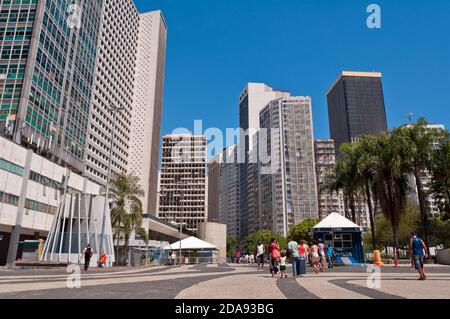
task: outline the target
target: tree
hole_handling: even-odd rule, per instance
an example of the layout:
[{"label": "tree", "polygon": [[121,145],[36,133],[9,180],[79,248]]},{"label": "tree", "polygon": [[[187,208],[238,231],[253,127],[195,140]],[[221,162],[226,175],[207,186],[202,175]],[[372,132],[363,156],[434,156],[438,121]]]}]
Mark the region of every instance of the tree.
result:
[{"label": "tree", "polygon": [[374,196],[375,201],[375,205],[373,205],[372,198],[372,193],[374,189],[376,171],[375,169],[378,159],[377,155],[379,150],[378,151],[377,137],[370,135],[366,135],[361,137],[357,144],[357,154],[358,152],[357,166],[358,172],[361,178],[365,193],[365,195],[369,212],[370,226],[372,238],[372,246],[376,247],[376,229],[374,211],[377,206],[377,195]]},{"label": "tree", "polygon": [[[334,186],[337,189],[342,189],[344,193],[344,197],[346,212],[346,217],[351,219],[355,224],[357,222],[356,215],[356,209],[355,204],[359,196],[359,192],[361,188],[361,180],[358,175],[358,169],[357,165],[358,161],[358,157],[356,143],[344,143],[341,147],[342,158],[336,163],[335,170],[335,174],[336,182]],[[351,216],[347,216],[347,209],[350,208]]]},{"label": "tree", "polygon": [[428,248],[429,246],[429,242],[428,238],[429,226],[428,222],[430,211],[428,199],[429,194],[425,191],[423,183],[423,173],[431,168],[433,144],[436,139],[436,134],[427,128],[428,122],[422,117],[418,122],[410,126],[404,126],[397,129],[392,133],[397,136],[402,143],[405,151],[404,156],[402,159],[407,166],[408,164],[410,172],[414,175],[415,184],[417,191],[417,195],[419,204],[421,220],[421,233]]},{"label": "tree", "polygon": [[284,237],[278,234],[268,230],[263,230],[247,237],[245,244],[245,249],[250,253],[256,253],[258,242],[261,241],[267,249],[271,239],[274,238],[278,241],[282,250],[287,248],[287,239]]},{"label": "tree", "polygon": [[399,247],[398,234],[401,215],[405,207],[408,188],[408,166],[404,163],[403,158],[405,158],[405,151],[403,147],[402,140],[395,135],[390,135],[383,133],[377,137],[377,144],[378,154],[375,163],[375,176],[376,190],[382,211],[387,220],[389,220],[393,236],[393,245],[396,250]]},{"label": "tree", "polygon": [[126,256],[130,237],[132,231],[140,232],[142,227],[143,213],[142,204],[139,198],[143,196],[144,192],[139,184],[139,178],[132,174],[120,173],[113,176],[111,188],[113,207],[111,211],[111,217],[112,225],[115,230],[117,243],[116,250],[116,254],[117,264],[120,260],[119,248],[120,246],[120,235],[124,234],[124,256]]},{"label": "tree", "polygon": [[432,177],[431,188],[433,196],[439,204],[439,207],[442,213],[441,219],[445,221],[450,219],[450,135],[448,130],[441,135],[433,152],[432,157],[431,173]]},{"label": "tree", "polygon": [[[404,248],[408,247],[409,243],[409,234],[413,231],[415,232],[420,226],[420,220],[419,207],[414,203],[410,202],[406,204],[404,209],[400,216],[399,224],[398,229],[398,246]],[[379,249],[387,246],[394,247],[393,232],[390,221],[383,216],[380,216],[376,221],[376,236],[377,240],[376,244],[375,249]]]},{"label": "tree", "polygon": [[319,220],[313,219],[307,219],[297,224],[293,227],[291,229],[288,236],[292,237],[295,241],[299,242],[302,240],[311,243],[314,239],[312,235],[310,230],[319,223]]},{"label": "tree", "polygon": [[235,256],[235,255],[237,251],[238,245],[239,247],[238,242],[234,237],[228,236],[227,239],[227,255],[230,256]]}]

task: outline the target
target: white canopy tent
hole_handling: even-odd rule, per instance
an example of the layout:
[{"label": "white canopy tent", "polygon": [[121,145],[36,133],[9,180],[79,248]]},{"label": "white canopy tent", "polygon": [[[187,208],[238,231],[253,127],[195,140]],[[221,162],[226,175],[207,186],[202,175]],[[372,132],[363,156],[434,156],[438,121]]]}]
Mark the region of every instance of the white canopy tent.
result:
[{"label": "white canopy tent", "polygon": [[[216,250],[219,249],[215,246],[211,244],[201,240],[195,237],[188,237],[190,238],[183,239],[181,242],[181,249],[184,250]],[[180,248],[180,241],[177,242],[165,247],[164,250],[179,250]]]}]

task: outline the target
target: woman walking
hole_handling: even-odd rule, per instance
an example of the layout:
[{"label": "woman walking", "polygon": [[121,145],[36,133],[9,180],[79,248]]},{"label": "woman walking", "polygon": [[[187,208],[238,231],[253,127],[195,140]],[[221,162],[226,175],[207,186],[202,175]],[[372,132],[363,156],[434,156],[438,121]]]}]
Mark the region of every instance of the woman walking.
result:
[{"label": "woman walking", "polygon": [[321,267],[320,262],[321,264],[321,258],[319,254],[319,249],[318,242],[316,242],[311,248],[311,261],[316,274],[319,274]]},{"label": "woman walking", "polygon": [[278,261],[281,256],[280,253],[280,247],[276,240],[272,238],[268,249],[270,260],[270,269],[272,276],[273,277],[277,275],[278,273]]}]

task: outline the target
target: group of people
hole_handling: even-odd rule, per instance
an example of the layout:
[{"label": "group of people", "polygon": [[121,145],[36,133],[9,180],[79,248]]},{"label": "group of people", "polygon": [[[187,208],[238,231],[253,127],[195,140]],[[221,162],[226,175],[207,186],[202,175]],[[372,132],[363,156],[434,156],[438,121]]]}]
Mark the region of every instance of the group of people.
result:
[{"label": "group of people", "polygon": [[247,253],[241,254],[240,250],[237,250],[237,251],[234,257],[229,257],[228,259],[237,264],[243,263],[247,264],[251,264],[255,263],[255,255]]},{"label": "group of people", "polygon": [[[325,271],[326,267],[330,268],[334,268],[334,261],[335,253],[334,248],[331,243],[325,246],[321,240],[315,241],[309,246],[306,242],[302,241],[298,243],[291,238],[289,238],[288,248],[285,250],[281,250],[280,245],[275,238],[272,238],[267,248],[270,271],[273,277],[287,278],[286,269],[289,260],[292,264],[293,272],[294,277],[306,274],[306,265],[309,263],[317,274]],[[265,255],[265,245],[260,241],[257,246],[256,259],[258,269],[263,269],[266,258]]]}]

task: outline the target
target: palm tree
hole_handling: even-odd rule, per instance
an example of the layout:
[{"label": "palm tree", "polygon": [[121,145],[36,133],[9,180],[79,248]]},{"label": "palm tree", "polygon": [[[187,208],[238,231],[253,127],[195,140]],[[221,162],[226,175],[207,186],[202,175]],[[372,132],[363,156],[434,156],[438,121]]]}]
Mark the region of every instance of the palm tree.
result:
[{"label": "palm tree", "polygon": [[120,258],[119,254],[120,242],[120,236],[122,232],[124,235],[124,256],[126,256],[126,252],[128,248],[129,240],[131,234],[133,230],[140,231],[142,224],[143,215],[142,204],[139,198],[145,195],[139,184],[139,178],[133,174],[119,173],[114,176],[112,180],[112,185],[113,207],[111,211],[111,217],[113,228],[115,229],[117,242],[116,253],[117,263],[119,263]]},{"label": "palm tree", "polygon": [[342,144],[341,148],[342,158],[338,160],[335,169],[335,174],[336,182],[334,186],[337,189],[342,189],[344,193],[344,200],[346,208],[346,216],[348,207],[351,213],[351,218],[354,223],[357,223],[356,212],[356,208],[355,204],[359,197],[359,193],[361,189],[361,179],[359,178],[357,165],[358,159],[357,146],[355,142]]},{"label": "palm tree", "polygon": [[427,129],[428,122],[422,117],[418,122],[408,127],[406,126],[399,128],[392,133],[397,136],[402,143],[406,151],[406,155],[403,159],[410,167],[410,171],[414,176],[420,211],[422,234],[427,247],[429,247],[428,233],[429,229],[429,224],[428,220],[429,216],[429,210],[428,193],[424,190],[424,186],[422,180],[422,174],[431,168],[432,158],[433,144],[437,137],[432,131]]},{"label": "palm tree", "polygon": [[378,154],[375,164],[375,179],[377,195],[384,215],[390,222],[392,229],[395,252],[398,248],[398,233],[400,218],[405,206],[408,188],[408,180],[407,176],[410,168],[405,163],[404,159],[405,155],[405,149],[401,139],[394,135],[390,135],[383,133],[376,138]]},{"label": "palm tree", "polygon": [[372,239],[373,249],[376,249],[376,235],[374,211],[377,204],[377,195],[374,196],[374,202],[372,199],[372,194],[374,187],[376,170],[375,170],[378,159],[377,137],[370,135],[365,135],[360,138],[357,143],[357,149],[358,155],[357,164],[358,172],[362,180],[369,213],[370,224]]}]

